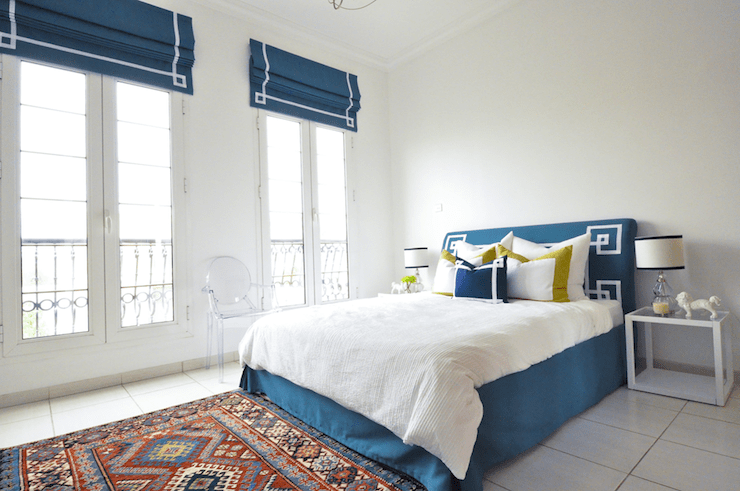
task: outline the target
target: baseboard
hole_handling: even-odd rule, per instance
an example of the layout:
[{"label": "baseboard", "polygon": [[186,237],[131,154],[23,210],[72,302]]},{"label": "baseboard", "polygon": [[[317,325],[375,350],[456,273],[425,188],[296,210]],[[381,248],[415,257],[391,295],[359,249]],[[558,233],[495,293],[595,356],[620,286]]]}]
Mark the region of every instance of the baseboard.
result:
[{"label": "baseboard", "polygon": [[[7,407],[37,402],[75,394],[139,381],[198,369],[206,367],[206,357],[194,359],[112,375],[93,378],[75,382],[36,389],[0,395],[0,409]],[[226,363],[239,360],[237,352],[224,353],[224,360]],[[211,368],[217,367],[217,356],[211,356]]]}]

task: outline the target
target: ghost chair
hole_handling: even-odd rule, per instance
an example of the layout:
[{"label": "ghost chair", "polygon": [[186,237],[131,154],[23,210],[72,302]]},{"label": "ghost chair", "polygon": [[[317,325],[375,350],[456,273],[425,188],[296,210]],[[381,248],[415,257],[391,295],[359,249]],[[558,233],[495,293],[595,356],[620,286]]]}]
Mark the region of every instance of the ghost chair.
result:
[{"label": "ghost chair", "polygon": [[[206,368],[210,368],[214,329],[214,324],[216,329],[216,340],[218,355],[219,381],[223,382],[224,358],[224,320],[245,317],[255,317],[279,311],[276,298],[274,285],[263,285],[252,283],[248,268],[238,259],[228,256],[220,256],[213,259],[208,268],[206,278],[206,284],[202,291],[208,294],[209,302],[209,311],[207,315],[207,335]],[[248,296],[252,288],[256,288],[271,291],[272,308],[267,310],[257,307]]]}]

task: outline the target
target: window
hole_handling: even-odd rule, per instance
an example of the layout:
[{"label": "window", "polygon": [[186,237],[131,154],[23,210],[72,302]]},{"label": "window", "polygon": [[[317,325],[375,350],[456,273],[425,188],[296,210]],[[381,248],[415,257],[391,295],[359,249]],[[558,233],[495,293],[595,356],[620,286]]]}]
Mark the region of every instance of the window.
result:
[{"label": "window", "polygon": [[179,94],[141,86],[99,75],[45,65],[12,57],[3,57],[2,104],[3,112],[2,239],[4,354],[20,354],[113,341],[142,335],[141,327],[150,328],[145,335],[176,330],[178,294],[173,288],[177,250],[173,248],[175,203],[182,199],[173,187],[180,115],[172,109]]},{"label": "window", "polygon": [[350,295],[349,286],[347,212],[345,132],[303,121],[261,113],[265,124],[261,129],[260,139],[262,154],[262,203],[267,243],[264,248],[270,251],[269,264],[264,268],[275,286],[278,304],[282,307],[309,305],[348,299]]}]

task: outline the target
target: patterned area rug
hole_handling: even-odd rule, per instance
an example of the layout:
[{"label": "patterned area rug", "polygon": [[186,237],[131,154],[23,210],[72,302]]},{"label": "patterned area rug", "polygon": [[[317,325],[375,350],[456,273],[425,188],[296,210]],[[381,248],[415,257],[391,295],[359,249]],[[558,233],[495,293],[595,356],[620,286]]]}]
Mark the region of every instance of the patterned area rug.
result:
[{"label": "patterned area rug", "polygon": [[124,490],[128,491],[223,490],[275,491],[279,490],[332,491],[424,491],[424,486],[352,451],[290,415],[263,397],[238,390],[130,419],[0,451],[0,489],[59,490]]}]

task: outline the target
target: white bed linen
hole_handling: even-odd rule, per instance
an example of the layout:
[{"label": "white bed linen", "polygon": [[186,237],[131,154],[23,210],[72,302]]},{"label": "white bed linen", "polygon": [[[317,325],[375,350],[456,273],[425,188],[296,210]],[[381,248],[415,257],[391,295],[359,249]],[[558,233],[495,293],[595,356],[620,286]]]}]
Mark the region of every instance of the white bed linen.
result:
[{"label": "white bed linen", "polygon": [[420,446],[439,458],[459,480],[465,477],[483,410],[476,388],[508,374],[523,370],[587,339],[609,331],[618,318],[612,315],[618,302],[582,300],[566,303],[520,301],[504,304],[493,304],[420,293],[409,295],[392,295],[282,312],[260,319],[249,328],[239,345],[241,363],[257,370],[263,369],[327,397],[389,429],[406,443]]}]

